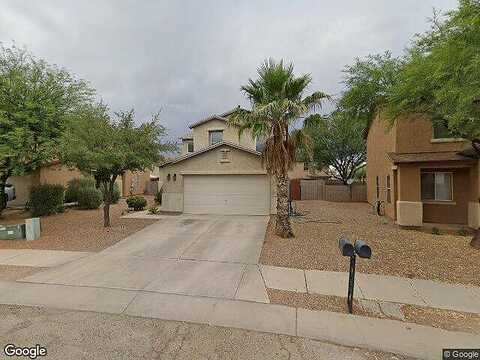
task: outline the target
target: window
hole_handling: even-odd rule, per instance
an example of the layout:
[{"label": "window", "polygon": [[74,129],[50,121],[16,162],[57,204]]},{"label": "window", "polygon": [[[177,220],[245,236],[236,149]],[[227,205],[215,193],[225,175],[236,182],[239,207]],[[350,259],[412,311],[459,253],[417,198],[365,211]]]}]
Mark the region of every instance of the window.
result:
[{"label": "window", "polygon": [[217,143],[223,141],[223,130],[216,130],[212,131],[209,131],[209,139],[210,145],[216,144]]},{"label": "window", "polygon": [[308,171],[309,167],[307,162],[304,162],[304,171]]},{"label": "window", "polygon": [[194,145],[193,141],[188,141],[187,144],[187,150],[189,153],[194,152]]},{"label": "window", "polygon": [[425,172],[421,174],[421,192],[422,200],[431,201],[453,201],[453,174],[446,172]]},{"label": "window", "polygon": [[169,173],[167,176],[167,182],[169,182],[171,177],[171,176]]},{"label": "window", "polygon": [[380,197],[380,187],[379,176],[377,176],[376,179],[376,198],[379,199]]},{"label": "window", "polygon": [[387,175],[386,180],[386,199],[388,203],[391,203],[391,183],[390,175]]},{"label": "window", "polygon": [[433,126],[433,138],[436,139],[444,139],[455,138],[455,135],[449,130],[446,122],[439,121],[441,122],[435,122]]},{"label": "window", "polygon": [[177,176],[175,173],[173,176],[173,181],[175,182],[177,180]]}]

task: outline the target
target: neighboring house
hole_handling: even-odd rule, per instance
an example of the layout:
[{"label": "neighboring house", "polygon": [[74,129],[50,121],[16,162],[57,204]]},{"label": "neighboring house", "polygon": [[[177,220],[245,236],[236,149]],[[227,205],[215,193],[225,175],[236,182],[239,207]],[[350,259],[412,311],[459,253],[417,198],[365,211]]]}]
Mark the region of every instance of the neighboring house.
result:
[{"label": "neighboring house", "polygon": [[289,179],[291,180],[312,178],[328,180],[331,176],[327,173],[327,169],[318,170],[304,162],[296,162],[288,173]]},{"label": "neighboring house", "polygon": [[380,115],[375,118],[370,127],[367,140],[367,182],[369,203],[374,204],[379,200],[384,202],[386,215],[393,219],[401,226],[421,226],[426,223],[461,224],[477,229],[480,223],[479,189],[479,161],[471,150],[470,141],[451,137],[446,127],[438,126],[433,127],[431,122],[423,118],[397,121],[392,127]]},{"label": "neighboring house", "polygon": [[181,155],[160,165],[159,180],[162,184],[162,211],[181,212],[196,214],[228,214],[251,215],[267,215],[275,212],[276,206],[275,187],[262,164],[260,152],[256,151],[256,140],[248,129],[239,136],[238,126],[227,124],[228,117],[234,113],[236,108],[223,114],[211,116],[190,125],[191,133],[182,137]]},{"label": "neighboring house", "polygon": [[[43,166],[30,174],[22,176],[14,176],[9,178],[7,182],[15,186],[16,194],[16,199],[8,203],[9,206],[21,206],[25,205],[29,198],[30,190],[32,187],[40,184],[60,184],[66,186],[70,179],[83,177],[83,174],[77,169],[71,169],[62,165],[58,160],[48,165]],[[127,172],[116,181],[121,190],[122,196],[128,196],[132,191],[132,194],[144,194],[150,180],[150,171],[137,173]]]}]

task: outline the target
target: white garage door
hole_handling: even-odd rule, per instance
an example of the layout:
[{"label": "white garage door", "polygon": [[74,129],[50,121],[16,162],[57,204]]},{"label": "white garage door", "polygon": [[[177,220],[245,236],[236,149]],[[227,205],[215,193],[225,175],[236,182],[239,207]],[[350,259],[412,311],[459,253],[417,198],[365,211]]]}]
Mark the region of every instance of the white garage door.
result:
[{"label": "white garage door", "polygon": [[270,212],[270,188],[267,176],[263,175],[186,175],[183,177],[184,183],[184,212],[194,214],[215,214],[238,215],[268,215]]}]

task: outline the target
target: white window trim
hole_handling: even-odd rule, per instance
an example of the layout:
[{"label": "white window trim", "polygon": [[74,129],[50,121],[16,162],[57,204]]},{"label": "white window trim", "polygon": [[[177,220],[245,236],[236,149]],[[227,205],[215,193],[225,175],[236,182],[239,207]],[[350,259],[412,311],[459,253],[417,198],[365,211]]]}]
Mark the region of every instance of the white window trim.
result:
[{"label": "white window trim", "polygon": [[222,140],[218,142],[222,142],[224,139],[224,129],[209,129],[208,132],[208,137],[209,145],[213,145],[219,143],[217,142],[213,143],[212,140],[211,136],[212,132],[221,132],[222,134]]},{"label": "white window trim", "polygon": [[[387,203],[391,203],[392,191],[391,182],[392,180],[390,175],[386,175],[385,178],[385,195]],[[389,192],[390,194],[390,200],[389,197]]]},{"label": "white window trim", "polygon": [[[450,204],[454,202],[454,176],[453,172],[443,171],[422,171],[421,174],[434,174],[434,177],[436,177],[435,173],[436,174],[450,174],[451,178],[451,199],[447,200],[436,199],[432,199],[426,200],[428,199],[422,199],[422,203],[439,204],[446,203]],[[434,193],[436,198],[436,190],[435,188],[436,184],[435,179],[434,180]],[[421,181],[420,183],[420,188],[421,186]]]}]

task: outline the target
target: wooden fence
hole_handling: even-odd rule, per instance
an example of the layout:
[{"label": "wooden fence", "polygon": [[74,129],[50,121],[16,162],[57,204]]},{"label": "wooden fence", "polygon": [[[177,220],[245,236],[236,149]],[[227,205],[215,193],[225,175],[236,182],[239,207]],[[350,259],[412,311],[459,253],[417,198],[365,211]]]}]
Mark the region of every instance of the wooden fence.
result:
[{"label": "wooden fence", "polygon": [[301,200],[322,200],[336,202],[362,202],[367,201],[367,197],[366,184],[361,183],[359,184],[346,185],[336,184],[326,184],[324,180],[300,180]]}]

